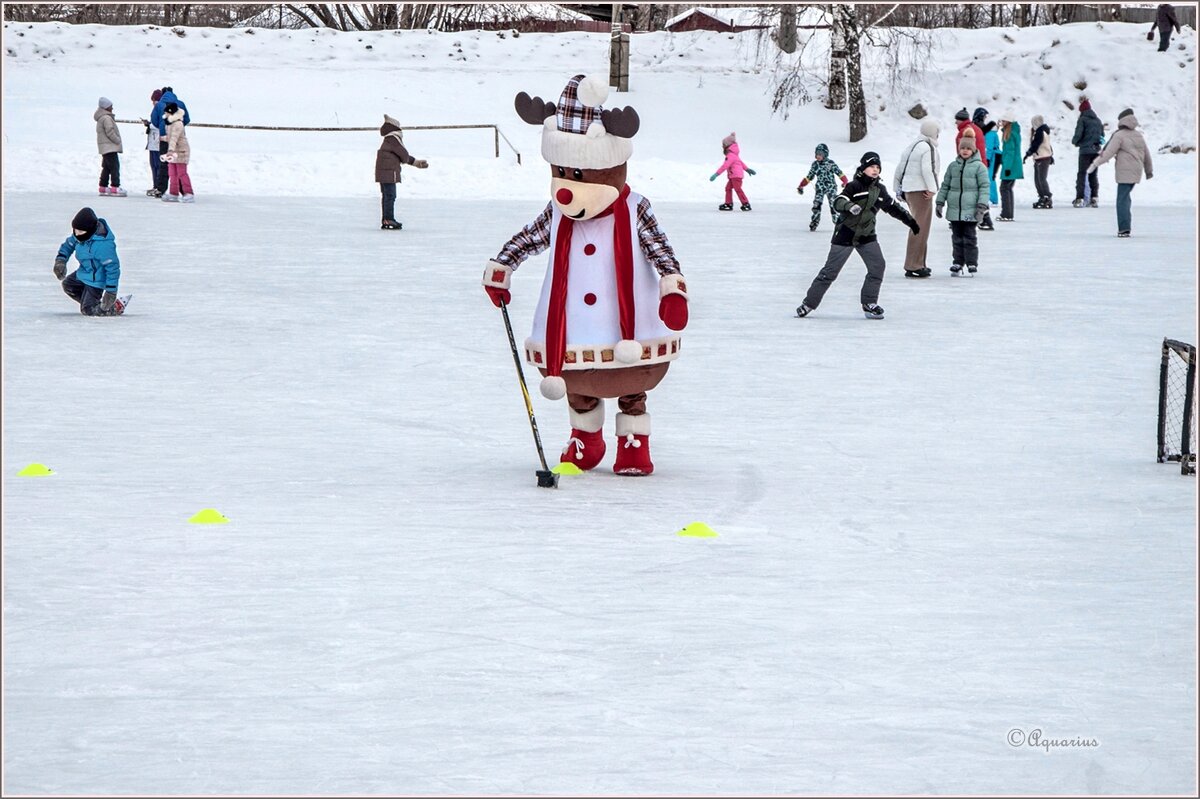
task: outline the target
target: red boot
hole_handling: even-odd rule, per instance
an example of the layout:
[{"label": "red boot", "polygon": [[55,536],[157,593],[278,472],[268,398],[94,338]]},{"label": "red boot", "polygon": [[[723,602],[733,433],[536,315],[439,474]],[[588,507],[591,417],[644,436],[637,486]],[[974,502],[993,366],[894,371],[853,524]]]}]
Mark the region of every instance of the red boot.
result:
[{"label": "red boot", "polygon": [[650,417],[648,413],[636,417],[619,412],[616,417],[617,447],[617,456],[613,469],[616,474],[635,476],[646,476],[653,472],[654,466],[650,458],[648,438],[650,431]]},{"label": "red boot", "polygon": [[594,469],[600,462],[607,451],[602,431],[604,412],[603,400],[593,410],[586,413],[579,413],[569,408],[570,419],[573,426],[570,438],[560,457],[560,463],[571,463],[584,471]]}]

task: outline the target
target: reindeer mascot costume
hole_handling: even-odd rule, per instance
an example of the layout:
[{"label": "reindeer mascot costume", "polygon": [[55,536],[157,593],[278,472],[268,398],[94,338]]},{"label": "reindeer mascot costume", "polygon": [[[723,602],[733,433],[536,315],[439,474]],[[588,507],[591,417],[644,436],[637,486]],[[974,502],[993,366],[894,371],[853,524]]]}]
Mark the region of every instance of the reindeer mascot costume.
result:
[{"label": "reindeer mascot costume", "polygon": [[550,257],[530,335],[525,342],[525,356],[543,375],[540,392],[551,400],[566,398],[573,430],[560,459],[587,471],[599,465],[606,451],[603,435],[604,398],[617,398],[615,473],[626,475],[650,475],[654,468],[649,453],[650,416],[646,411],[647,392],[657,386],[680,351],[680,334],[688,319],[688,294],[679,264],[651,209],[650,202],[626,186],[626,165],[640,121],[634,109],[602,109],[609,90],[603,79],[577,75],[568,82],[556,105],[520,92],[515,99],[516,111],[526,123],[542,126],[542,156],[550,164],[552,200],[534,221],[513,236],[487,266],[482,283],[496,307],[510,302],[510,276],[527,257],[550,249]]}]

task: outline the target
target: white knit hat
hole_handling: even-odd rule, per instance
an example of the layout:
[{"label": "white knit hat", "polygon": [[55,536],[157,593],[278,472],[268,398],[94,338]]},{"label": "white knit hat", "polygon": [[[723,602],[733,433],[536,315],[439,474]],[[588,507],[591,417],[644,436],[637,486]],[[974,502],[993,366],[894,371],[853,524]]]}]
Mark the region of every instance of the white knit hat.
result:
[{"label": "white knit hat", "polygon": [[562,92],[554,115],[544,120],[541,151],[544,159],[552,164],[590,169],[605,169],[618,166],[628,161],[632,153],[631,139],[608,134],[601,119],[602,105],[607,98],[609,89],[603,78],[579,74],[571,78]]},{"label": "white knit hat", "polygon": [[98,99],[98,108],[110,109],[114,106],[111,100],[103,96]]}]

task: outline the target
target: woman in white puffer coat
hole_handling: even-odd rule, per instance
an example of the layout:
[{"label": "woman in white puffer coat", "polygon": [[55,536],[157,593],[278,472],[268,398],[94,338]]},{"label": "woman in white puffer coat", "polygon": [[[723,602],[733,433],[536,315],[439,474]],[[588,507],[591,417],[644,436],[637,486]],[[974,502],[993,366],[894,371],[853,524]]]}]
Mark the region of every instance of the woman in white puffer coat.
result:
[{"label": "woman in white puffer coat", "polygon": [[933,199],[940,186],[940,164],[937,152],[938,124],[934,119],[927,119],[920,125],[920,136],[901,153],[894,181],[894,192],[896,197],[907,204],[913,217],[919,225],[919,232],[908,235],[904,268],[906,277],[920,278],[929,277],[931,272],[926,263],[928,237],[932,219]]}]

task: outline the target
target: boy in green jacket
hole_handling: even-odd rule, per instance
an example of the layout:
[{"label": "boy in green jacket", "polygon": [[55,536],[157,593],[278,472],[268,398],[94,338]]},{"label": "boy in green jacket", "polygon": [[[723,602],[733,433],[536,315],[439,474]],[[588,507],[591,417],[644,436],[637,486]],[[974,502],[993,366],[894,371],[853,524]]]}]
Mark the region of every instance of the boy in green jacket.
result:
[{"label": "boy in green jacket", "polygon": [[978,270],[977,226],[987,213],[990,182],[988,171],[981,160],[973,131],[967,130],[959,141],[957,158],[946,169],[941,187],[936,198],[936,217],[943,218],[944,209],[948,210],[946,216],[949,220],[952,236],[953,263],[950,269],[952,276],[961,277],[965,265],[967,276],[973,276]]}]

